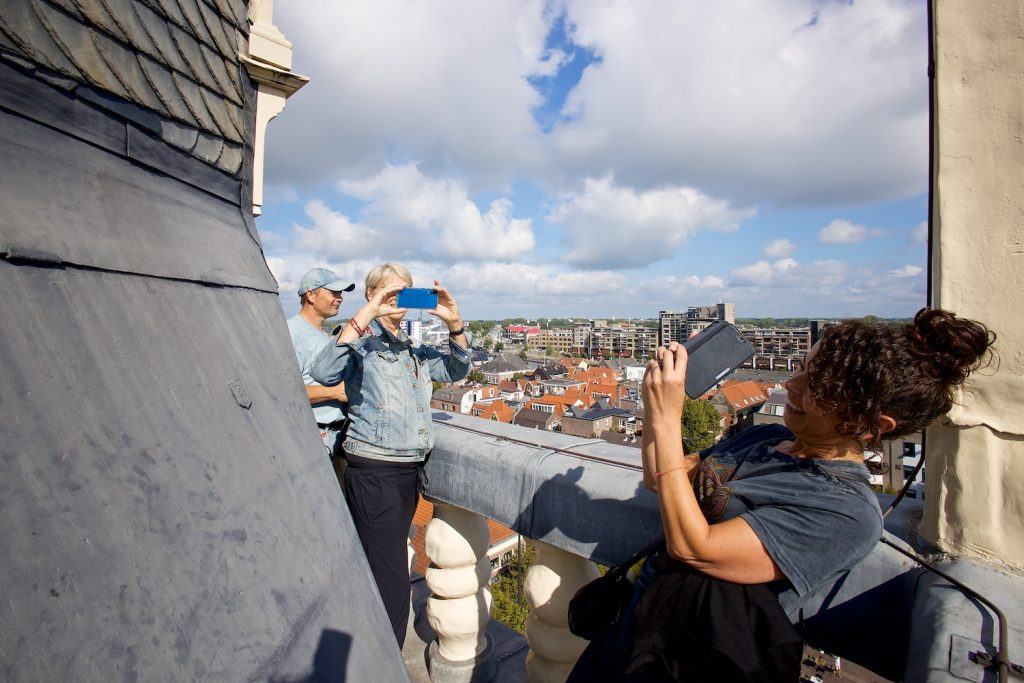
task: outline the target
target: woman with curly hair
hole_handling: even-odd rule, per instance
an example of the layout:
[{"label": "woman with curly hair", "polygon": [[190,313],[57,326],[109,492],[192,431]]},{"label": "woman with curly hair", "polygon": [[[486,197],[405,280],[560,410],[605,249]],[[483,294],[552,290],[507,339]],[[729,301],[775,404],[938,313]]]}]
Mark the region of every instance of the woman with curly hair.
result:
[{"label": "woman with curly hair", "polygon": [[[645,486],[657,494],[665,536],[664,549],[645,561],[634,599],[617,641],[614,665],[609,665],[605,651],[602,674],[591,679],[668,680],[680,678],[699,680],[712,673],[693,661],[692,643],[715,649],[706,636],[672,636],[672,623],[694,604],[693,597],[677,590],[679,572],[698,577],[705,596],[740,585],[744,590],[760,584],[773,605],[759,616],[761,626],[788,610],[867,556],[882,534],[882,515],[871,487],[863,454],[881,441],[921,430],[951,409],[955,390],[982,362],[995,338],[984,325],[938,309],[922,309],[911,324],[897,325],[850,320],[829,327],[807,355],[802,368],[786,382],[785,425],[757,426],[700,453],[685,453],[681,430],[687,357],[684,347],[674,342],[649,363],[643,384],[645,418],[642,448]],[[774,678],[740,672],[735,656],[715,657],[704,651],[704,660],[716,661],[715,680]],[[593,651],[588,651],[570,680],[582,680],[583,669],[593,666]],[[758,594],[747,591],[742,598],[747,621]]]}]

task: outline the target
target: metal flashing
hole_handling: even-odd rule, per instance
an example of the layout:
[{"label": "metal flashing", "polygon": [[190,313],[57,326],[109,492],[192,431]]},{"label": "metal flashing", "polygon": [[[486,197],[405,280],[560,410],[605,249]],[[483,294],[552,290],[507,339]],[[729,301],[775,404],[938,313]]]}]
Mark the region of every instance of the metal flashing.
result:
[{"label": "metal flashing", "polygon": [[[266,265],[257,242],[252,239],[243,216],[238,182],[135,128],[121,124],[131,160],[10,113],[0,112],[0,146],[6,163],[0,166],[0,244],[25,250],[57,253],[63,262],[89,268],[233,286],[277,292],[277,284]],[[201,169],[212,177],[202,192],[150,169],[156,164],[177,175]],[[50,89],[51,97],[68,99],[66,95]],[[214,196],[213,192],[231,196],[231,202]]]},{"label": "metal flashing", "polygon": [[[169,680],[408,680],[393,634],[305,398],[276,294],[76,269],[39,268],[0,260],[0,364],[4,369],[0,383],[0,462],[4,463],[0,533],[6,553],[0,576],[5,592],[0,611],[0,671],[17,680]],[[243,408],[231,388],[232,379],[244,385]]]}]

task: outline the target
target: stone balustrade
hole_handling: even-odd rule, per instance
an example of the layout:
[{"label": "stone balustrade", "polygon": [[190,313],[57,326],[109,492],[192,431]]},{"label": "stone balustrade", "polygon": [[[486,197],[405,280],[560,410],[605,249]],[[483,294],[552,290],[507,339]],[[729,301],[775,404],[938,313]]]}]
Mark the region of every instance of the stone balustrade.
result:
[{"label": "stone balustrade", "polygon": [[[568,631],[567,605],[577,589],[599,575],[595,564],[619,565],[660,533],[661,525],[656,496],[643,489],[639,449],[447,413],[436,412],[436,444],[426,468],[427,483],[424,494],[434,502],[435,514],[426,531],[425,550],[431,563],[425,578],[431,592],[426,611],[437,638],[428,653],[431,681],[485,683],[493,679],[495,668],[485,633],[490,607],[487,517],[515,530],[537,548],[537,558],[525,577],[524,592],[530,610],[525,634],[530,647],[525,670],[531,683],[563,682],[586,644]],[[881,543],[872,555],[835,586],[827,587],[804,603],[804,618],[829,627],[829,615],[844,614],[843,633],[871,633],[879,607],[890,610],[907,600],[902,576],[907,572],[908,562]],[[844,608],[870,592],[871,601],[858,622]],[[876,639],[865,636],[862,656],[896,656],[879,647]],[[859,639],[844,635],[847,648],[857,648]]]}]

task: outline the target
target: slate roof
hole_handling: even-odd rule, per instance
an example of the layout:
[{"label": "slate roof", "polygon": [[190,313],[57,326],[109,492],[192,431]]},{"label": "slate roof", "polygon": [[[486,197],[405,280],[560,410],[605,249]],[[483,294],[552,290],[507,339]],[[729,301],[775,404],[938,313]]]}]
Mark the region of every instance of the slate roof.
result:
[{"label": "slate roof", "polygon": [[248,129],[245,108],[248,75],[239,66],[238,49],[249,33],[245,0],[20,0],[0,4],[0,55],[9,61],[27,60],[71,80],[60,84],[64,89],[133,121],[177,148],[196,156],[228,174],[239,173]]},{"label": "slate roof", "polygon": [[630,446],[637,448],[641,448],[641,440],[639,436],[628,434],[608,431],[604,431],[597,437],[607,442],[616,445]]},{"label": "slate roof", "polygon": [[591,421],[595,421],[610,416],[632,416],[633,412],[623,409],[611,407],[602,400],[595,402],[594,407],[588,409],[578,406],[573,406],[569,409],[568,413],[571,417]]},{"label": "slate roof", "polygon": [[546,429],[547,421],[552,418],[552,414],[530,408],[524,408],[517,413],[511,422],[517,425],[534,428]]},{"label": "slate roof", "polygon": [[471,387],[465,387],[450,386],[440,388],[432,395],[432,399],[441,401],[457,403],[461,402],[466,393],[474,389]]},{"label": "slate roof", "polygon": [[524,373],[530,369],[526,362],[521,359],[517,354],[511,353],[499,353],[490,361],[481,366],[480,371],[486,373],[510,373],[522,372]]}]

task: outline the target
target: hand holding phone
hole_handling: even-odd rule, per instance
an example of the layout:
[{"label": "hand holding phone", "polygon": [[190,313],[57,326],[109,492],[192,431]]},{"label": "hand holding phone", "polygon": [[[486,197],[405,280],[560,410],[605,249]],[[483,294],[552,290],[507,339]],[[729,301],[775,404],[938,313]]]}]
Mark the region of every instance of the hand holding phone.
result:
[{"label": "hand holding phone", "polygon": [[407,287],[399,292],[396,304],[398,308],[433,309],[437,307],[438,301],[438,295],[437,291],[431,288],[411,288]]}]

